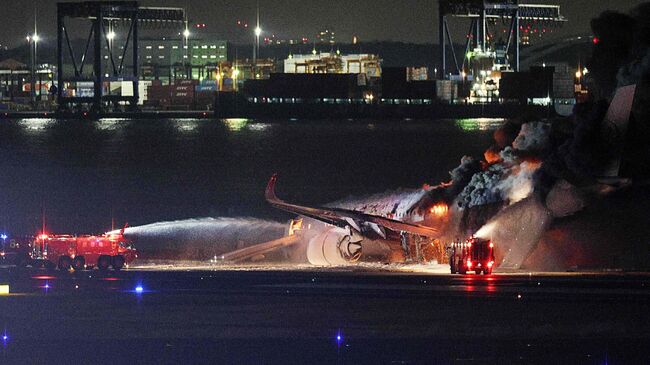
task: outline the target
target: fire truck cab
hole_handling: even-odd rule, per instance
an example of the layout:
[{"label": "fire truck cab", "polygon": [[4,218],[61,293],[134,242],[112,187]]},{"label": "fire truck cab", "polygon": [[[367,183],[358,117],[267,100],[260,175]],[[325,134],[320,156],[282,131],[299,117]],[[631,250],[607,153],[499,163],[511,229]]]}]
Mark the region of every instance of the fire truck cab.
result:
[{"label": "fire truck cab", "polygon": [[477,274],[491,274],[495,263],[494,248],[494,244],[489,240],[472,237],[465,242],[457,241],[453,242],[448,249],[449,253],[450,270],[452,274],[456,273],[465,274],[470,271],[473,271]]},{"label": "fire truck cab", "polygon": [[9,237],[3,233],[0,237],[0,265],[13,265],[21,267],[28,266],[31,262],[31,256],[33,237]]},{"label": "fire truck cab", "polygon": [[101,270],[107,270],[110,266],[115,270],[119,270],[136,259],[137,253],[131,242],[121,234],[106,234],[98,236],[47,235],[43,234],[38,237],[34,245],[35,249],[33,256],[45,266],[55,266],[62,270],[68,270],[72,267],[76,270],[82,270],[89,268],[96,267]]}]

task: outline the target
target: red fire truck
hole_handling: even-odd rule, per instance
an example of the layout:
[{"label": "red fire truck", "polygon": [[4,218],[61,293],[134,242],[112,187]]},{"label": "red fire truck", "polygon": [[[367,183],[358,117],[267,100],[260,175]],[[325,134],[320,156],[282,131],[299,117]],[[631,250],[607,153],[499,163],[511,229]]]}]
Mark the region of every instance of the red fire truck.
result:
[{"label": "red fire truck", "polygon": [[130,241],[125,238],[122,231],[118,234],[106,234],[99,236],[89,236],[54,235],[40,234],[34,242],[34,251],[33,256],[38,266],[55,266],[62,270],[69,270],[71,266],[76,270],[82,270],[89,268],[96,267],[101,270],[107,270],[110,266],[115,270],[120,270],[137,258],[137,252]]},{"label": "red fire truck", "polygon": [[470,271],[473,271],[477,274],[491,274],[495,263],[494,244],[489,240],[472,237],[465,242],[457,241],[452,243],[449,248],[449,261],[452,274],[456,273],[465,274]]}]

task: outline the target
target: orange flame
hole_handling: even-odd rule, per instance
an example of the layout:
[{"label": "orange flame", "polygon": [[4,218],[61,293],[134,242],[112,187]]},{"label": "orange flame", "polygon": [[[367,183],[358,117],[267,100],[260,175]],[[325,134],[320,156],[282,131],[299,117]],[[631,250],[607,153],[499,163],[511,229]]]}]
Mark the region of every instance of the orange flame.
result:
[{"label": "orange flame", "polygon": [[430,209],[431,213],[439,217],[445,216],[448,212],[449,208],[447,204],[445,203],[439,203],[435,205]]}]

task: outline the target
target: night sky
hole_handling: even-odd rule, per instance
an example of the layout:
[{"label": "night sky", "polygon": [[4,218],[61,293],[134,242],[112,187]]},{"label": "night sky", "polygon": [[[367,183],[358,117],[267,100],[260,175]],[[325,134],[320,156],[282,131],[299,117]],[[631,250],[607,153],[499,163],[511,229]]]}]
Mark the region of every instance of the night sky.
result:
[{"label": "night sky", "polygon": [[[313,37],[321,29],[334,28],[339,42],[349,43],[353,35],[357,35],[361,41],[388,40],[422,43],[437,42],[437,0],[320,0],[259,0],[264,30],[284,38]],[[141,3],[150,6],[187,6],[191,20],[207,24],[210,31],[228,40],[242,42],[243,36],[234,26],[238,18],[254,23],[256,0],[148,0]],[[20,1],[0,0],[3,4],[0,26],[0,44],[17,45],[33,28],[33,9],[37,7],[39,31],[44,41],[55,43],[55,17],[57,0],[28,0]],[[571,21],[553,36],[564,36],[589,33],[589,20],[605,9],[626,11],[645,1],[639,0],[557,0],[553,1],[526,1],[530,3],[559,4],[563,7],[562,12]],[[463,32],[466,26],[459,24],[453,31]]]}]

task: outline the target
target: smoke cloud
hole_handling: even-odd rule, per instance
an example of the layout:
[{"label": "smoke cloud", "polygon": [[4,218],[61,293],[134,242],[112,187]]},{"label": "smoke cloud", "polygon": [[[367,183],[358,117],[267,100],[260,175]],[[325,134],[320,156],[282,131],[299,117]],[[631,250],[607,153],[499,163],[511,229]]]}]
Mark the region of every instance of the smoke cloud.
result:
[{"label": "smoke cloud", "polygon": [[[528,160],[520,156],[521,152],[543,151],[548,148],[551,127],[546,123],[534,122],[523,124],[519,134],[513,143],[513,147],[506,147],[499,154],[500,159],[485,170],[474,174],[469,183],[464,187],[457,200],[459,207],[468,208],[505,201],[513,204],[526,198],[533,193],[535,184],[535,174],[541,164],[534,160]],[[467,163],[464,161],[455,171],[466,171],[463,165]]]},{"label": "smoke cloud", "polygon": [[549,123],[539,122],[523,123],[519,134],[513,142],[512,146],[515,150],[526,151],[543,151],[549,147],[549,142],[551,129],[551,125]]}]

